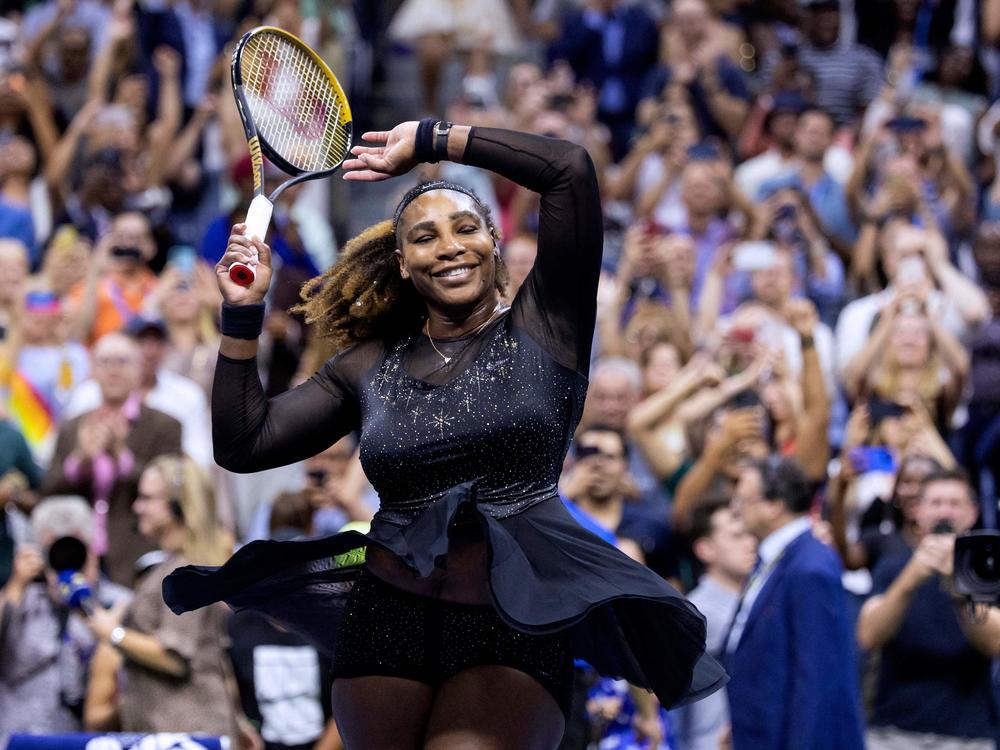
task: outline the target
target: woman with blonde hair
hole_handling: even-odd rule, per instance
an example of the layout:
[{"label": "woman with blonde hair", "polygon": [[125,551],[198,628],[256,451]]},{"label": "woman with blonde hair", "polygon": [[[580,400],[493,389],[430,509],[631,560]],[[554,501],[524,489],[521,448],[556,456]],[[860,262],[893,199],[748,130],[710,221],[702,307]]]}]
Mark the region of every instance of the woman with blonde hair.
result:
[{"label": "woman with blonde hair", "polygon": [[210,395],[214,376],[216,356],[220,337],[216,321],[221,300],[214,281],[214,275],[208,267],[198,262],[189,272],[176,267],[168,267],[161,276],[156,295],[159,311],[167,328],[169,348],[162,364],[166,369],[194,380]]},{"label": "woman with blonde hair", "polygon": [[219,564],[232,552],[232,541],[217,523],[213,492],[206,474],[191,458],[179,455],[162,455],[149,463],[140,478],[138,495],[133,506],[139,533],[154,543],[165,555],[165,559],[143,574],[128,607],[97,609],[89,619],[90,627],[100,640],[105,662],[110,648],[121,659],[124,679],[119,681],[121,730],[128,732],[184,732],[230,736],[236,727],[235,702],[227,684],[229,672],[223,645],[225,609],[215,606],[176,617],[166,608],[161,591],[163,579],[176,568],[190,563]]},{"label": "woman with blonde hair", "polygon": [[908,296],[897,296],[883,311],[865,347],[848,365],[845,371],[845,388],[852,399],[873,395],[888,401],[902,402],[917,399],[932,417],[939,430],[947,426],[958,403],[970,365],[968,355],[960,342],[938,321],[927,314],[918,301]]}]

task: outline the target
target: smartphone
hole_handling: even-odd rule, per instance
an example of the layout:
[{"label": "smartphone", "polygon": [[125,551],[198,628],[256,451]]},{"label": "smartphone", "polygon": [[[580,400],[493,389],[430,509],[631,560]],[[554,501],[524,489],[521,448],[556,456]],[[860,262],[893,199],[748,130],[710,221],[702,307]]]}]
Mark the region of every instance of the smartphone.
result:
[{"label": "smartphone", "polygon": [[781,205],[776,213],[775,218],[777,220],[784,220],[795,219],[797,212],[796,204],[791,203]]},{"label": "smartphone", "polygon": [[926,268],[922,260],[918,257],[912,257],[903,258],[899,263],[897,273],[897,284],[904,285],[913,284],[927,280]]},{"label": "smartphone", "polygon": [[186,245],[175,245],[168,250],[167,264],[185,274],[192,274],[195,270],[197,259],[197,252],[193,247]]},{"label": "smartphone", "polygon": [[756,338],[756,329],[748,327],[734,327],[727,332],[726,337],[730,340],[735,343],[747,345],[752,344]]},{"label": "smartphone", "polygon": [[899,418],[907,413],[907,407],[892,401],[884,400],[876,396],[872,396],[868,402],[868,408],[870,423],[874,426],[887,418]]},{"label": "smartphone", "polygon": [[910,133],[924,130],[927,126],[927,122],[921,118],[909,116],[897,116],[886,122],[886,127],[896,133]]},{"label": "smartphone", "polygon": [[768,242],[744,242],[737,245],[732,252],[734,270],[750,272],[770,269],[775,264],[776,252],[774,245]]},{"label": "smartphone", "polygon": [[41,290],[29,291],[25,296],[25,308],[30,311],[47,312],[58,312],[60,304],[58,296],[49,291]]},{"label": "smartphone", "polygon": [[761,406],[761,401],[759,395],[755,390],[749,389],[739,393],[731,399],[730,403],[733,409],[746,409]]},{"label": "smartphone", "polygon": [[690,146],[687,150],[687,154],[690,160],[695,161],[717,161],[721,156],[719,150],[713,144],[704,142]]},{"label": "smartphone", "polygon": [[850,451],[849,457],[855,470],[860,473],[877,472],[894,473],[896,468],[893,454],[886,446],[861,446]]},{"label": "smartphone", "polygon": [[643,231],[646,237],[657,237],[666,234],[666,231],[655,221],[651,219],[646,219],[642,225]]}]

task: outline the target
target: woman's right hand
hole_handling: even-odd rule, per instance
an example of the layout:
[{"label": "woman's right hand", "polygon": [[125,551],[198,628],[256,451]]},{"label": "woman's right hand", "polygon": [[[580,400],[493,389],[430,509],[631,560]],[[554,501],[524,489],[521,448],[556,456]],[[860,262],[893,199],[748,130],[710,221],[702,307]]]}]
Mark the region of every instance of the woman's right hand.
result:
[{"label": "woman's right hand", "polygon": [[[233,226],[226,251],[215,268],[217,282],[225,302],[235,305],[257,304],[262,302],[268,290],[272,273],[271,251],[268,245],[259,240],[245,236],[246,225],[241,223]],[[251,285],[244,287],[231,280],[229,273],[230,266],[235,262],[242,262],[254,267],[255,277]]]}]

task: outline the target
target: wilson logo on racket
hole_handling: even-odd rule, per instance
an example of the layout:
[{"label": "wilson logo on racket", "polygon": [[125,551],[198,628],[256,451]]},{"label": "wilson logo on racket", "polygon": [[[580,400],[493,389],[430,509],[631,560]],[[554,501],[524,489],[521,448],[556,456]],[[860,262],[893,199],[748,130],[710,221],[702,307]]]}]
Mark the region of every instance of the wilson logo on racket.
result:
[{"label": "wilson logo on racket", "polygon": [[[250,150],[255,192],[246,216],[246,235],[263,241],[270,221],[274,202],[283,191],[294,184],[331,175],[345,161],[352,143],[352,117],[346,95],[332,71],[316,53],[293,34],[275,27],[258,27],[245,34],[234,51],[231,68],[234,93]],[[264,196],[262,155],[292,177]],[[253,262],[249,264],[233,263],[230,267],[230,279],[246,287],[254,282]]]},{"label": "wilson logo on racket", "polygon": [[257,86],[252,87],[245,85],[247,93],[257,96],[278,115],[285,118],[298,136],[315,139],[322,138],[328,123],[328,110],[322,100],[311,91],[305,88],[296,76],[288,74],[288,69],[272,56],[261,52],[261,78]]}]

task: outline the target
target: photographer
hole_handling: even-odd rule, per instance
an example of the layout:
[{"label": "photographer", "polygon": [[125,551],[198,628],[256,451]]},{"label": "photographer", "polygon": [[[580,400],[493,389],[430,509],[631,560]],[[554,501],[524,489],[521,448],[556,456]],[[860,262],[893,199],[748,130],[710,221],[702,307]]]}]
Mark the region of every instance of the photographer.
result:
[{"label": "photographer", "polygon": [[884,557],[873,571],[875,595],[863,607],[857,627],[858,642],[866,650],[881,649],[881,665],[868,740],[870,750],[922,747],[992,750],[998,726],[991,685],[991,659],[1000,654],[1000,611],[991,608],[985,617],[973,616],[952,591],[955,536],[970,530],[977,520],[977,502],[964,473],[958,470],[934,472],[924,482],[921,496],[915,510],[916,530],[920,540],[915,550],[902,550]]},{"label": "photographer", "polygon": [[93,534],[93,514],[82,497],[54,496],[42,501],[32,513],[32,530],[38,545],[22,545],[17,551],[12,575],[0,592],[0,744],[13,732],[48,733],[78,731],[89,662],[96,643],[80,614],[61,601],[56,585],[57,567],[63,568],[68,557],[76,556],[73,568],[78,566],[91,592],[89,599],[108,606],[126,602],[129,595],[123,588],[98,577],[96,557],[86,554]]}]

